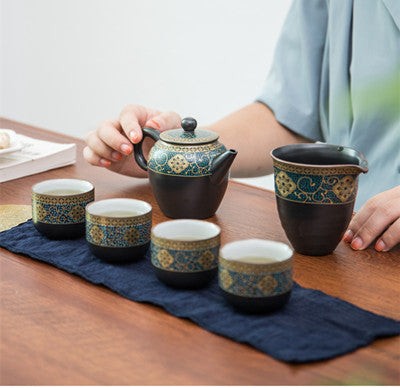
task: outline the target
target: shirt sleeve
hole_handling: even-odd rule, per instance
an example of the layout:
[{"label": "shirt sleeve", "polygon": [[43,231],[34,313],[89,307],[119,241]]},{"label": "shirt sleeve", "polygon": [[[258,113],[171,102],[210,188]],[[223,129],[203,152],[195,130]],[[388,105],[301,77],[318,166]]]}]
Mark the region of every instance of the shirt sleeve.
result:
[{"label": "shirt sleeve", "polygon": [[265,104],[273,111],[276,118],[279,122],[294,132],[313,140],[324,141],[319,118],[319,96],[323,57],[326,38],[328,17],[326,0],[294,0],[287,16],[275,49],[273,64],[268,75],[260,95],[256,100]]}]

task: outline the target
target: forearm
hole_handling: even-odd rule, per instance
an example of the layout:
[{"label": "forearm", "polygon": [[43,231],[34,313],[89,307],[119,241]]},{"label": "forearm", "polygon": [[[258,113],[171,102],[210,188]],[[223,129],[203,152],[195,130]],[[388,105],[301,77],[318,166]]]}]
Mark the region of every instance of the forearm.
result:
[{"label": "forearm", "polygon": [[228,148],[236,149],[238,154],[232,167],[232,176],[237,177],[247,177],[264,175],[272,172],[272,161],[269,155],[270,150],[283,145],[293,143],[308,142],[306,139],[292,132],[282,125],[277,122],[271,110],[263,104],[255,102],[229,115],[208,127],[213,130],[219,133],[221,142]]}]

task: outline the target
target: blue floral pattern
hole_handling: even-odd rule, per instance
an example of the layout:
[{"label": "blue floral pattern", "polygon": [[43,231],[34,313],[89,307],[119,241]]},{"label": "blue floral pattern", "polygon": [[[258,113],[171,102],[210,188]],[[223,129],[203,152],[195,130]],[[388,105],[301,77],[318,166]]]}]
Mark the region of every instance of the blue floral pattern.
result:
[{"label": "blue floral pattern", "polygon": [[103,225],[87,222],[86,227],[86,235],[87,241],[95,245],[107,247],[129,247],[141,245],[148,243],[150,239],[151,227],[151,222],[149,221],[142,224],[131,226],[125,226]]},{"label": "blue floral pattern", "polygon": [[40,222],[48,224],[54,224],[58,225],[85,223],[85,209],[86,205],[94,200],[94,191],[90,191],[90,192],[78,195],[62,197],[51,196],[33,193],[32,198],[32,217],[34,222]]},{"label": "blue floral pattern", "polygon": [[274,169],[275,192],[277,196],[290,201],[305,203],[334,204],[340,204],[349,203],[354,201],[357,193],[358,179],[358,171],[351,173],[353,171],[330,171],[328,170],[323,173],[313,172],[310,168],[309,171],[291,171],[283,168],[275,164]]},{"label": "blue floral pattern", "polygon": [[244,264],[237,262],[230,261],[220,258],[219,267],[219,284],[222,289],[229,293],[240,296],[247,297],[264,297],[280,295],[290,291],[293,285],[291,260],[281,263],[270,265]]},{"label": "blue floral pattern", "polygon": [[119,218],[111,219],[103,217],[99,217],[88,214],[86,218],[86,237],[87,241],[95,245],[106,247],[116,247],[120,248],[127,247],[132,247],[147,244],[150,240],[151,228],[152,224],[151,217],[151,213],[134,219],[126,218],[127,219]]},{"label": "blue floral pattern", "polygon": [[165,239],[152,235],[151,242],[151,260],[153,265],[158,268],[170,271],[181,272],[197,272],[209,270],[217,268],[220,243],[220,235],[209,239],[196,241],[182,241]]},{"label": "blue floral pattern", "polygon": [[158,173],[167,175],[191,177],[207,176],[212,174],[211,169],[213,159],[226,151],[225,146],[217,142],[201,145],[189,145],[181,146],[168,144],[159,140],[150,152],[148,164],[148,169]]}]

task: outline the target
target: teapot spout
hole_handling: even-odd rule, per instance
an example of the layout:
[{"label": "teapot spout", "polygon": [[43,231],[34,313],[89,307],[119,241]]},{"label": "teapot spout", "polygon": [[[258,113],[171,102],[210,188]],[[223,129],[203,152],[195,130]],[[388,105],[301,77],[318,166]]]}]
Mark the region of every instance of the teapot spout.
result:
[{"label": "teapot spout", "polygon": [[211,174],[210,179],[212,183],[217,185],[221,183],[224,179],[230,168],[237,154],[236,150],[231,149],[226,151],[222,154],[218,156],[212,161],[211,168]]}]

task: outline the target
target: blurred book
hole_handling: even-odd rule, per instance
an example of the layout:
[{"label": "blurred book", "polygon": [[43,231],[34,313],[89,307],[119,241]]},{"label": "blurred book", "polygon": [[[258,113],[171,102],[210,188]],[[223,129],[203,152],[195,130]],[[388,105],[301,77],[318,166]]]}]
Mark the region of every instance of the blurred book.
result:
[{"label": "blurred book", "polygon": [[53,169],[69,165],[75,163],[76,159],[76,144],[73,143],[65,144],[35,139],[30,137],[18,134],[11,130],[0,129],[0,131],[6,131],[9,135],[11,139],[10,147],[0,150],[0,182],[4,182],[31,175]]}]

